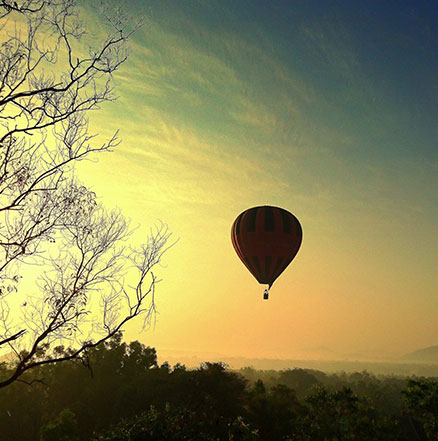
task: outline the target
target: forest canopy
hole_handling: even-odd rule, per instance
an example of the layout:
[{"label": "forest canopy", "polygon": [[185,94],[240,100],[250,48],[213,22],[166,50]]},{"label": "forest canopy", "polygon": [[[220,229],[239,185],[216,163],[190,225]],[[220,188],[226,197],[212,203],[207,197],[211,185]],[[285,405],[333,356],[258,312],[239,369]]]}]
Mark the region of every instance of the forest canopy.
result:
[{"label": "forest canopy", "polygon": [[[0,431],[4,439],[11,441],[93,440],[97,441],[196,440],[241,440],[251,441],[296,440],[329,441],[342,440],[436,440],[438,432],[438,378],[375,376],[367,372],[329,374],[312,369],[288,369],[280,371],[260,371],[250,368],[233,371],[222,363],[205,362],[195,369],[189,369],[180,364],[158,363],[156,350],[137,342],[125,343],[117,333],[112,339],[90,351],[90,364],[87,368],[76,362],[60,363],[41,366],[23,375],[30,386],[17,382],[4,390],[0,396]],[[3,362],[1,376],[8,376],[8,366]]]}]

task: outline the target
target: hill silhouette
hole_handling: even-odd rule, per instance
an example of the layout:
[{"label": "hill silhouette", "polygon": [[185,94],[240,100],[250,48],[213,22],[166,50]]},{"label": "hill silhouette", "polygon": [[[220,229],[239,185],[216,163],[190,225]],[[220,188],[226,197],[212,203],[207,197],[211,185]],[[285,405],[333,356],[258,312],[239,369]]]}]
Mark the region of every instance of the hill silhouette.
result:
[{"label": "hill silhouette", "polygon": [[438,363],[438,345],[434,345],[426,348],[420,349],[416,351],[407,354],[401,357],[404,360],[414,361],[419,362]]}]

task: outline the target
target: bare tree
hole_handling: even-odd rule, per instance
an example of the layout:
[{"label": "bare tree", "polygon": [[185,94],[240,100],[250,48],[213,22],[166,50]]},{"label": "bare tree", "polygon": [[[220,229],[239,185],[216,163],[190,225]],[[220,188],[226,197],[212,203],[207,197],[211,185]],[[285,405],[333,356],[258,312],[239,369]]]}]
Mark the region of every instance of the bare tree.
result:
[{"label": "bare tree", "polygon": [[[146,244],[137,249],[126,246],[126,240],[131,232],[129,224],[118,211],[107,212],[97,201],[96,195],[78,182],[74,172],[75,164],[93,154],[112,150],[119,142],[116,134],[103,144],[96,144],[96,137],[89,134],[87,114],[105,102],[114,100],[111,76],[127,58],[127,40],[140,24],[134,24],[119,11],[101,11],[108,30],[99,45],[86,46],[87,35],[78,20],[79,8],[74,0],[0,0],[0,114],[0,347],[15,355],[15,363],[7,378],[0,379],[0,388],[20,379],[23,373],[36,366],[71,359],[86,359],[87,349],[103,342],[119,331],[126,322],[142,314],[147,323],[155,314],[154,294],[157,278],[151,271],[160,261],[169,244],[169,232],[164,224],[151,231]],[[19,282],[24,273],[24,265],[36,264],[41,270],[35,290],[26,294],[20,306],[13,302],[21,294]]]}]

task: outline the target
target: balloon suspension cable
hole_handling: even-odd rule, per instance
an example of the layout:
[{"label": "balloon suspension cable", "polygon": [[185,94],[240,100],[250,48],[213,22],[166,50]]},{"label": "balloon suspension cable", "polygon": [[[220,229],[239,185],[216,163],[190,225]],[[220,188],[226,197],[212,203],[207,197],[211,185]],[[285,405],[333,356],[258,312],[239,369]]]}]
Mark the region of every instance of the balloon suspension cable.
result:
[{"label": "balloon suspension cable", "polygon": [[269,298],[269,288],[266,288],[264,291],[263,295],[263,299],[266,300],[270,299]]}]

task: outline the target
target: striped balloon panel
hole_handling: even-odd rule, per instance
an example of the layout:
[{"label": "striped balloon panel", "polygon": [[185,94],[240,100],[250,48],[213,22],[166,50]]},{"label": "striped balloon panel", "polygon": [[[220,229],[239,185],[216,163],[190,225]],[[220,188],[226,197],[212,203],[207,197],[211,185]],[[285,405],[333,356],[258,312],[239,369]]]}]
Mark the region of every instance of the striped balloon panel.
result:
[{"label": "striped balloon panel", "polygon": [[302,239],[302,231],[300,223],[294,215],[282,208],[267,206],[262,206],[249,209],[240,214],[233,224],[231,233],[232,243],[238,256],[249,270],[259,282],[271,286],[278,277],[290,263],[298,252]]}]

